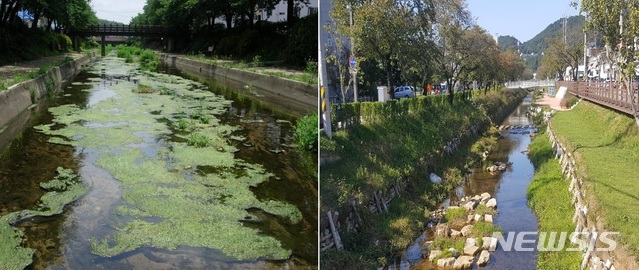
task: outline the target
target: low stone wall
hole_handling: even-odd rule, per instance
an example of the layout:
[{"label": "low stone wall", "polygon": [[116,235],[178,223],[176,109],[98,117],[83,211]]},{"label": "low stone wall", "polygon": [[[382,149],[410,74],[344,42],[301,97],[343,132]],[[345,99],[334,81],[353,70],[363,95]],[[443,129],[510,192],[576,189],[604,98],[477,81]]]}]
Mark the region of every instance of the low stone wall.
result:
[{"label": "low stone wall", "polygon": [[248,71],[222,67],[212,64],[190,59],[176,55],[161,53],[159,55],[161,60],[170,67],[174,68],[193,76],[204,78],[214,79],[237,89],[247,89],[259,92],[260,99],[268,102],[290,111],[302,114],[312,112],[316,112],[318,107],[318,93],[317,86],[275,76],[261,74]]},{"label": "low stone wall", "polygon": [[[546,121],[548,122],[547,133],[556,157],[562,168],[562,172],[569,183],[568,188],[572,195],[572,203],[575,209],[573,217],[573,222],[575,222],[575,233],[581,233],[587,237],[588,246],[587,250],[583,253],[581,269],[604,269],[608,270],[621,269],[637,269],[636,263],[630,263],[633,265],[624,265],[630,262],[620,262],[614,258],[620,255],[615,254],[619,249],[619,245],[616,250],[608,252],[596,252],[597,248],[604,248],[608,247],[608,243],[603,243],[597,239],[601,232],[606,232],[599,217],[592,215],[588,215],[589,209],[593,209],[592,200],[586,196],[587,190],[581,177],[577,172],[577,164],[572,154],[567,149],[565,144],[560,141],[554,133],[549,121],[550,117],[546,117]],[[576,239],[571,239],[572,243],[576,243]]]},{"label": "low stone wall", "polygon": [[65,63],[57,67],[53,67],[46,73],[34,79],[22,82],[9,87],[7,90],[0,92],[0,131],[34,104],[38,103],[38,101],[47,97],[48,95],[60,90],[64,84],[71,82],[76,75],[80,72],[84,65],[88,64],[96,55],[93,53],[70,62]]}]

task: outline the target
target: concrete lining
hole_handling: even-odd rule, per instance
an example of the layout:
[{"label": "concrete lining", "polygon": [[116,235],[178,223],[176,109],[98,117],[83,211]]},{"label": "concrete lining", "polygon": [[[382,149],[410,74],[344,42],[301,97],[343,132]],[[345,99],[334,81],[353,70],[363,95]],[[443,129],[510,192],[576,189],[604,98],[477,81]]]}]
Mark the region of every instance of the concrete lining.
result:
[{"label": "concrete lining", "polygon": [[0,132],[17,117],[19,116],[33,104],[46,97],[50,91],[59,91],[64,84],[70,83],[75,76],[81,71],[82,67],[91,61],[95,57],[95,53],[91,53],[73,61],[65,63],[57,67],[53,67],[46,73],[34,79],[29,80],[10,86],[7,90],[0,92]]},{"label": "concrete lining", "polygon": [[213,79],[237,88],[249,87],[259,91],[266,97],[264,100],[285,110],[298,114],[302,114],[317,111],[318,105],[318,95],[317,86],[275,76],[261,74],[248,71],[222,67],[212,64],[189,59],[176,55],[161,53],[159,58],[171,68],[175,68],[192,76]]}]

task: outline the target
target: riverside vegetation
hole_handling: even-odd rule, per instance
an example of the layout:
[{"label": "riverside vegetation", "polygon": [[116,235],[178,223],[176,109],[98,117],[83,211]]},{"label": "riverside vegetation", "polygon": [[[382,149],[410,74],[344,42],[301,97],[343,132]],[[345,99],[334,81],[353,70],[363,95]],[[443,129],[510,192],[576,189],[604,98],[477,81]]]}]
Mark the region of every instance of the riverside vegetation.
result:
[{"label": "riverside vegetation", "polygon": [[[333,105],[333,123],[340,121],[351,124],[347,128],[334,132],[332,141],[322,135],[320,144],[322,157],[340,160],[321,165],[321,212],[348,206],[354,200],[361,202],[367,201],[367,194],[390,187],[399,178],[411,178],[407,192],[390,204],[388,212],[373,216],[369,211],[360,211],[364,226],[356,233],[343,232],[342,237],[345,247],[344,251],[330,250],[322,254],[321,269],[368,269],[387,263],[387,257],[407,247],[424,228],[429,216],[429,209],[435,209],[462,180],[464,171],[474,167],[481,156],[496,141],[498,132],[493,125],[502,121],[519,103],[528,92],[520,89],[503,89],[486,92],[475,92],[469,101],[460,94],[456,95],[454,103],[450,105],[446,96],[426,96],[410,99],[394,100],[384,103],[356,103]],[[474,125],[485,136],[481,139],[473,134],[467,141],[478,141],[474,143],[464,143],[454,155],[446,155],[440,152],[445,143],[471,129]],[[443,176],[443,184],[434,184],[427,180],[430,172]],[[360,124],[357,119],[364,119]]]},{"label": "riverside vegetation", "polygon": [[[619,246],[624,245],[628,247],[632,253],[639,254],[639,235],[636,230],[639,226],[639,214],[636,210],[639,205],[636,195],[639,190],[636,184],[638,179],[635,169],[639,161],[639,134],[635,122],[631,117],[586,101],[581,101],[572,111],[561,111],[556,113],[551,120],[553,131],[560,140],[566,144],[567,151],[573,154],[577,163],[578,173],[582,178],[587,191],[588,200],[592,202],[588,214],[589,218],[596,217],[608,231],[620,232],[619,236],[615,239]],[[541,216],[554,219],[559,215],[542,208]],[[562,193],[567,190],[568,183],[564,181],[562,185]],[[565,212],[567,219],[572,217],[573,211]],[[559,167],[551,170],[560,174]],[[569,232],[575,228],[572,224]],[[552,181],[547,180],[539,183],[544,183]],[[545,269],[555,269],[549,266]],[[564,262],[563,258],[556,259]],[[541,192],[532,192],[534,195]],[[550,184],[540,186],[552,186]],[[552,201],[558,201],[553,197]]]},{"label": "riverside vegetation", "polygon": [[[529,157],[535,168],[535,173],[531,183],[527,189],[528,204],[535,213],[537,217],[540,232],[569,232],[573,231],[575,226],[572,220],[574,209],[571,204],[572,196],[568,189],[568,181],[566,181],[562,173],[560,164],[557,161],[547,134],[545,124],[539,127],[539,132],[529,145]],[[564,250],[560,251],[538,251],[537,269],[571,269],[577,267],[581,262],[581,253],[577,252],[568,252]],[[565,238],[565,248],[574,247],[571,243],[569,238]],[[555,246],[562,245],[558,243],[554,243]],[[555,240],[546,239],[546,242]]]}]

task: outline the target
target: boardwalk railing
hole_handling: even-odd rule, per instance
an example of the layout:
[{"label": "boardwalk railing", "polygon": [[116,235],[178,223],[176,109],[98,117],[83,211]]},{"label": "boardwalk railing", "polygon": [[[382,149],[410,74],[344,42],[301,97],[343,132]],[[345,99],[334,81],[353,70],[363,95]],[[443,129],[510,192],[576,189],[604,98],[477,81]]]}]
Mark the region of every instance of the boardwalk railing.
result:
[{"label": "boardwalk railing", "polygon": [[634,102],[634,108],[639,109],[639,100],[638,96],[639,88],[639,83],[633,81],[630,85],[630,91],[627,90],[627,86],[618,82],[585,82],[563,81],[558,81],[556,84],[556,89],[562,86],[567,87],[569,93],[573,94],[582,98],[601,105],[607,107],[635,116],[632,106]]},{"label": "boardwalk railing", "polygon": [[117,35],[122,36],[161,36],[166,34],[167,30],[164,26],[156,25],[128,25],[106,24],[101,24],[99,25],[89,25],[82,29],[72,29],[70,34],[85,35],[108,35],[113,36]]},{"label": "boardwalk railing", "polygon": [[509,82],[505,83],[506,87],[511,89],[516,88],[524,88],[541,87],[545,87],[554,86],[556,82],[555,80],[529,80],[527,81],[521,81]]}]

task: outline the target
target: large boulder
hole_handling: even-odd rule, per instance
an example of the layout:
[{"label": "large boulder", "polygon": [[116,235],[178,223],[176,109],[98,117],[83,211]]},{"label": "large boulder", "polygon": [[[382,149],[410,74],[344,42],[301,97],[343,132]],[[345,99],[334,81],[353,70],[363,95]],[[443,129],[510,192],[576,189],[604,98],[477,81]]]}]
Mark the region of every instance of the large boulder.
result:
[{"label": "large boulder", "polygon": [[493,216],[489,214],[485,214],[487,215],[484,215],[484,221],[486,221],[488,223],[493,223]]},{"label": "large boulder", "polygon": [[442,223],[437,225],[435,231],[435,237],[449,237],[450,235],[450,229],[446,223]]},{"label": "large boulder", "polygon": [[491,195],[489,193],[485,192],[480,195],[480,196],[482,199],[483,200],[487,200],[491,198]]},{"label": "large boulder", "polygon": [[482,249],[490,251],[495,251],[497,247],[498,241],[498,239],[493,237],[483,237]]},{"label": "large boulder", "polygon": [[437,260],[437,265],[438,267],[442,267],[444,268],[449,267],[447,268],[453,267],[454,263],[455,263],[456,259],[452,257],[448,258],[444,258],[440,259]]},{"label": "large boulder", "polygon": [[480,248],[476,246],[468,246],[464,248],[464,254],[470,256],[475,256],[480,250]]},{"label": "large boulder", "polygon": [[480,253],[480,254],[477,262],[478,266],[484,266],[489,262],[490,258],[490,254],[488,251],[484,250]]},{"label": "large boulder", "polygon": [[467,202],[462,206],[468,211],[471,211],[475,209],[477,206],[479,201],[471,200]]},{"label": "large boulder", "polygon": [[442,251],[440,250],[431,250],[428,256],[429,260],[432,262],[434,262],[437,257],[442,254]]},{"label": "large boulder", "polygon": [[491,199],[487,201],[486,205],[487,207],[496,208],[497,206],[497,200],[495,198],[491,198]]},{"label": "large boulder", "polygon": [[462,235],[466,237],[468,237],[472,232],[473,225],[468,225],[464,226],[461,230]]},{"label": "large boulder", "polygon": [[475,214],[474,216],[474,220],[475,222],[479,222],[483,220],[484,216],[483,216],[479,214]]},{"label": "large boulder", "polygon": [[435,174],[436,173],[431,173],[430,176],[430,181],[433,183],[440,183],[442,182],[442,178]]},{"label": "large boulder", "polygon": [[460,256],[461,255],[459,251],[457,251],[454,247],[453,249],[452,247],[447,250],[450,251],[453,256],[454,257],[456,258]]},{"label": "large boulder", "polygon": [[474,259],[474,257],[470,256],[461,256],[454,262],[453,267],[455,269],[471,269]]}]

